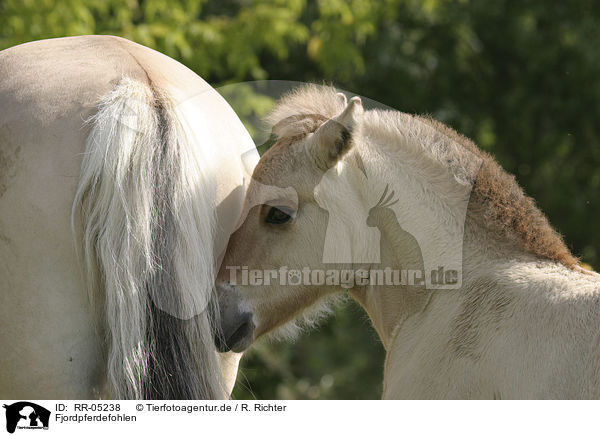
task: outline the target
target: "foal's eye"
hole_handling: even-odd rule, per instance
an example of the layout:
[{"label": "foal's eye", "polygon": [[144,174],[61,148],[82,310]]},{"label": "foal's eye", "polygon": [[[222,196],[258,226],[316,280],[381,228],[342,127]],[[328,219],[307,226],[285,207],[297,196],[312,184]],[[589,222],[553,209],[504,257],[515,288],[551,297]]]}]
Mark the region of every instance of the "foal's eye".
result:
[{"label": "foal's eye", "polygon": [[272,206],[269,210],[265,219],[266,222],[272,224],[282,224],[287,222],[294,216],[294,212],[291,208],[284,206]]}]

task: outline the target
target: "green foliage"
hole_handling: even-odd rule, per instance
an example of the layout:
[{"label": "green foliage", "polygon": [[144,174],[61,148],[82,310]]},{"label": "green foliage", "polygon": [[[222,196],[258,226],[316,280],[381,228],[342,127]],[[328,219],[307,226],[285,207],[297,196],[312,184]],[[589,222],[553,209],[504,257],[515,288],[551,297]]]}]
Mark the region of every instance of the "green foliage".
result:
[{"label": "green foliage", "polygon": [[298,21],[305,4],[302,0],[288,1],[276,0],[240,2],[234,1],[160,0],[6,0],[0,3],[0,49],[28,41],[63,36],[87,34],[108,34],[119,35],[156,49],[182,62],[210,82],[267,78],[267,73],[261,65],[260,57],[264,52],[281,59],[287,56],[289,46],[306,40],[309,30]]},{"label": "green foliage", "polygon": [[[184,63],[214,85],[263,79],[328,82],[406,112],[431,113],[494,154],[538,202],[578,257],[600,269],[600,233],[597,229],[600,215],[600,55],[600,3],[589,0],[546,2],[527,0],[265,0],[125,0],[0,0],[0,49],[35,39],[93,33],[116,34],[150,46]],[[320,329],[292,344],[262,342],[246,357],[243,372],[250,389],[238,385],[236,396],[264,398],[375,398],[381,392],[382,350],[359,310],[353,305],[342,308]],[[248,92],[230,96],[244,119],[263,115],[272,102]]]}]

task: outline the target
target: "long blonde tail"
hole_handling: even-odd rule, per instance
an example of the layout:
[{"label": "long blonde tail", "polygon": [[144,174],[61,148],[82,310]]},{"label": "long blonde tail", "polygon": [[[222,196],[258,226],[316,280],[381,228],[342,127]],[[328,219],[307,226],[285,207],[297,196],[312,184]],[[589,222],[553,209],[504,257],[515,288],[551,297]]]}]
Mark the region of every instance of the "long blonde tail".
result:
[{"label": "long blonde tail", "polygon": [[176,109],[168,97],[143,83],[125,77],[100,103],[97,114],[90,120],[91,126],[72,212],[73,227],[78,239],[86,282],[89,288],[92,304],[99,314],[100,325],[105,337],[107,350],[107,378],[111,396],[116,399],[170,398],[175,399],[223,398],[224,391],[212,337],[211,321],[207,310],[214,281],[215,184],[213,170],[202,150],[209,144],[190,144]]}]

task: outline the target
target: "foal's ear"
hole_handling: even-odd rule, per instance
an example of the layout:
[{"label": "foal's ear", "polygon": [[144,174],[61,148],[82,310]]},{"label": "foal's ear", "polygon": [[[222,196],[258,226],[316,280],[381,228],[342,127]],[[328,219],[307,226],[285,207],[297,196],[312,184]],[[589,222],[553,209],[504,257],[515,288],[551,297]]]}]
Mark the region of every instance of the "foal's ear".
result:
[{"label": "foal's ear", "polygon": [[358,96],[352,97],[346,105],[346,98],[342,93],[338,94],[345,104],[345,109],[337,116],[327,121],[317,129],[311,139],[307,144],[309,153],[313,158],[317,166],[321,169],[325,171],[334,166],[341,158],[353,145],[353,138],[356,134],[364,111],[361,100]]}]

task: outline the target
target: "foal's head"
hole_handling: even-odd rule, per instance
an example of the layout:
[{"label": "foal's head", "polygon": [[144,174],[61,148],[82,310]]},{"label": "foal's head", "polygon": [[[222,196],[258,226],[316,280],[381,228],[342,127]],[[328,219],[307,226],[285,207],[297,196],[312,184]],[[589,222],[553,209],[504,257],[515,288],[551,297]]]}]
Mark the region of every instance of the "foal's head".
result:
[{"label": "foal's head", "polygon": [[328,223],[328,212],[319,206],[315,197],[315,188],[321,181],[325,173],[336,166],[352,147],[359,130],[363,109],[361,101],[357,96],[347,102],[343,94],[332,100],[339,106],[338,115],[329,119],[320,114],[288,115],[273,126],[273,133],[280,138],[264,155],[256,167],[248,191],[245,208],[240,227],[231,237],[219,274],[217,287],[220,301],[222,334],[217,343],[220,349],[240,351],[249,346],[254,339],[307,313],[322,297],[342,288],[339,284],[326,283],[324,271],[332,266],[322,264],[325,235]]}]

